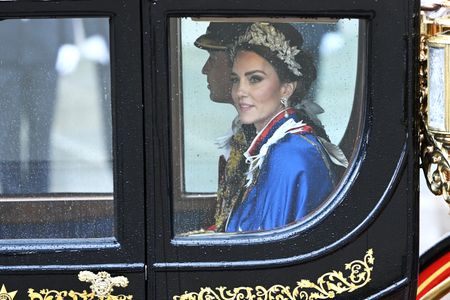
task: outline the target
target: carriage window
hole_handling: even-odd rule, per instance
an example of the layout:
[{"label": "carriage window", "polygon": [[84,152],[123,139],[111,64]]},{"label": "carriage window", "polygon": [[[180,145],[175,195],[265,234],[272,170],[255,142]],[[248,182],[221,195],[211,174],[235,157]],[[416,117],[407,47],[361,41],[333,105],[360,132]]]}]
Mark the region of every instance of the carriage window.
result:
[{"label": "carriage window", "polygon": [[67,18],[53,19],[5,19],[0,22],[0,82],[2,92],[0,106],[0,192],[0,239],[95,238],[110,237],[114,235],[113,218],[114,204],[113,197],[111,101],[109,51],[109,18],[89,18],[81,19]]},{"label": "carriage window", "polygon": [[229,18],[172,18],[170,25],[171,72],[172,130],[173,134],[174,230],[176,235],[187,236],[199,233],[258,232],[282,227],[307,220],[315,211],[331,202],[339,184],[353,158],[359,139],[362,121],[362,96],[361,69],[363,52],[364,21],[353,19]]}]

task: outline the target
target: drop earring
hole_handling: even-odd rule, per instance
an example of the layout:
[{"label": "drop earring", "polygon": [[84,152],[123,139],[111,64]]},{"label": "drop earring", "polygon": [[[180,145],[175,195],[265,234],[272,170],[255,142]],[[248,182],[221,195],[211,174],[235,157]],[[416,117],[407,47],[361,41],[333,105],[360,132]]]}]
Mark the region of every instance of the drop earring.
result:
[{"label": "drop earring", "polygon": [[[281,97],[280,101],[282,105],[283,107],[284,105],[284,109],[286,109],[288,108],[288,98],[286,96],[282,96],[284,97]],[[284,116],[286,118],[288,118],[288,114],[287,110],[286,110]]]}]

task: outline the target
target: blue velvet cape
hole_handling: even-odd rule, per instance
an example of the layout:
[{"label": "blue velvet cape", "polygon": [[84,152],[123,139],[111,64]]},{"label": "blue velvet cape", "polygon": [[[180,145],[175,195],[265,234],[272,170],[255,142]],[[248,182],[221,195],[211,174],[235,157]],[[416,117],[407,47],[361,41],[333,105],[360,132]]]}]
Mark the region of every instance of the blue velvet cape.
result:
[{"label": "blue velvet cape", "polygon": [[[323,202],[333,189],[333,174],[329,167],[330,163],[325,151],[315,135],[308,132],[288,133],[281,139],[270,147],[257,175],[253,182],[243,194],[243,199],[231,214],[226,227],[226,232],[251,231],[269,230],[287,225],[301,219],[316,208]],[[259,149],[284,122],[291,118],[298,122],[298,116],[290,110],[289,118],[274,118],[265,128],[266,136],[260,137]]]}]

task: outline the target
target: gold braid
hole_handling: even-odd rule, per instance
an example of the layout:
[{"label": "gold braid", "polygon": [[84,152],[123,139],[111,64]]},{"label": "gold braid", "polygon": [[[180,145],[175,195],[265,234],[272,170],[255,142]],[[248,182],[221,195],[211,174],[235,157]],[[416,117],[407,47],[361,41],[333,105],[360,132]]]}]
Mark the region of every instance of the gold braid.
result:
[{"label": "gold braid", "polygon": [[217,196],[217,201],[215,217],[216,232],[224,232],[227,220],[231,212],[238,202],[240,201],[242,193],[245,189],[246,178],[245,174],[248,169],[243,153],[247,150],[248,145],[244,131],[241,127],[232,137],[230,143],[230,156],[226,164],[224,174],[220,175]]}]

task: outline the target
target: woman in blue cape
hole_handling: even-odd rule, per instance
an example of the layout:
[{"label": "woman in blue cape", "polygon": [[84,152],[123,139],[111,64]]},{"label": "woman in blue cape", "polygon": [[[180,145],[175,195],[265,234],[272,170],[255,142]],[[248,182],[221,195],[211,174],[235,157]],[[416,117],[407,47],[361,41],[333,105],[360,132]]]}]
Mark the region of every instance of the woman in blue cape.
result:
[{"label": "woman in blue cape", "polygon": [[256,136],[244,154],[248,169],[245,180],[233,199],[229,199],[231,204],[225,222],[218,227],[218,231],[232,232],[268,230],[281,227],[300,220],[313,211],[328,197],[335,185],[334,165],[347,166],[347,161],[338,147],[330,143],[324,129],[303,111],[292,108],[300,103],[311,83],[316,77],[315,69],[309,57],[300,49],[303,41],[299,32],[287,23],[254,23],[238,39],[232,53],[234,58],[231,79],[233,84],[232,95],[235,106],[239,114],[240,123],[246,126],[253,125],[256,130]]}]

